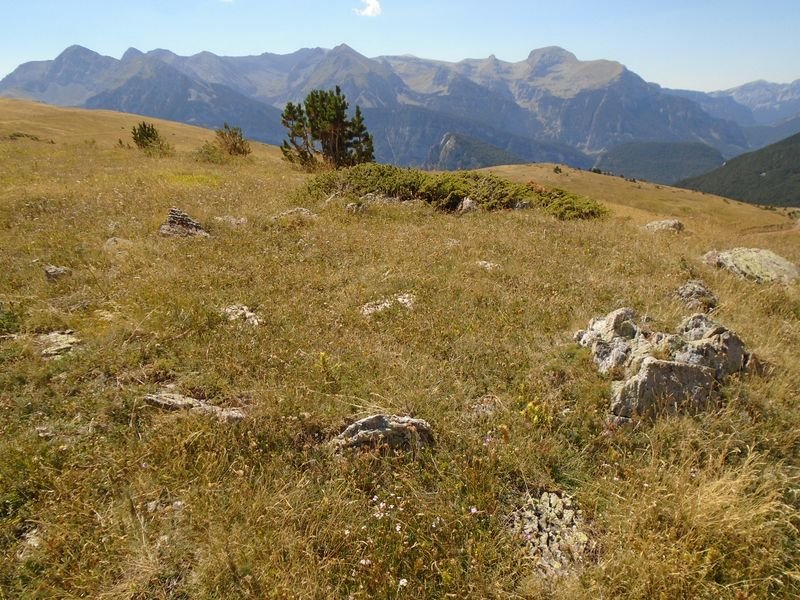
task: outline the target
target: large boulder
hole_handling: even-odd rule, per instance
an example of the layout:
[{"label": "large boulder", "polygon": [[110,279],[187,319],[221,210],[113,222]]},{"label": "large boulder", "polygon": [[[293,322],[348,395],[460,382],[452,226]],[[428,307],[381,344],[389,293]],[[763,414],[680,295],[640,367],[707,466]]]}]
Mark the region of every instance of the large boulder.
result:
[{"label": "large boulder", "polygon": [[706,263],[717,268],[723,268],[742,278],[759,283],[779,282],[789,284],[796,280],[800,275],[800,268],[796,265],[769,250],[754,248],[736,248],[722,252],[713,250],[705,254],[703,258]]},{"label": "large boulder", "polygon": [[378,414],[357,421],[349,426],[331,441],[336,450],[370,448],[387,448],[391,450],[407,450],[434,445],[434,437],[430,426],[426,421],[405,416]]},{"label": "large boulder", "polygon": [[680,409],[701,410],[716,396],[719,385],[730,375],[748,370],[753,361],[740,337],[703,313],[698,313],[686,319],[678,328],[676,334],[653,331],[645,324],[639,324],[634,309],[624,308],[613,311],[604,317],[592,319],[588,329],[577,332],[574,337],[580,345],[591,348],[593,359],[599,371],[612,377],[612,392],[611,413],[614,420],[625,420],[637,415],[651,415],[667,409]]},{"label": "large boulder", "polygon": [[665,410],[676,409],[703,410],[714,396],[716,381],[713,371],[707,367],[649,357],[643,360],[640,368],[636,375],[612,386],[611,412],[613,417],[627,419],[639,415],[650,416]]}]

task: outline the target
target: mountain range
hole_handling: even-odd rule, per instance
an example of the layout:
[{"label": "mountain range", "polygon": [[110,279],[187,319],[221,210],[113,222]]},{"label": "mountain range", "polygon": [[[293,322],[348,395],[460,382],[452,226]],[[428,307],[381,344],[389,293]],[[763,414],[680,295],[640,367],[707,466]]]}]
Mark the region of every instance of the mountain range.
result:
[{"label": "mountain range", "polygon": [[[30,99],[63,106],[112,109],[215,128],[226,122],[241,127],[249,138],[279,144],[286,134],[280,123],[280,112],[287,101],[299,102],[312,90],[340,87],[352,105],[359,104],[374,138],[377,160],[401,165],[452,168],[493,164],[502,158],[508,162],[559,162],[582,168],[590,167],[616,146],[633,143],[668,144],[657,148],[644,171],[662,181],[674,180],[674,172],[659,171],[659,157],[705,144],[709,150],[703,154],[730,158],[800,131],[800,80],[788,85],[756,82],[726,91],[710,93],[666,89],[646,81],[616,61],[581,61],[565,49],[551,47],[533,50],[523,62],[505,62],[494,57],[448,62],[405,56],[367,57],[343,44],[332,49],[304,49],[285,55],[267,53],[255,56],[223,57],[207,52],[182,57],[168,50],[139,51],[131,48],[118,60],[79,46],[69,47],[53,60],[24,63],[0,82],[0,96]],[[618,159],[635,153],[617,152],[614,164],[632,177],[646,157],[638,156],[635,164]]]}]

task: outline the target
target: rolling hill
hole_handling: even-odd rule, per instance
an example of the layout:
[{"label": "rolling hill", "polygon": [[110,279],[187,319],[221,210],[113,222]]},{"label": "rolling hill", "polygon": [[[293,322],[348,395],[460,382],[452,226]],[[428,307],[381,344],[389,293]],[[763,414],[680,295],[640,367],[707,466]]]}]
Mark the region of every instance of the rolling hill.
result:
[{"label": "rolling hill", "polygon": [[745,154],[728,161],[721,167],[708,173],[680,181],[680,186],[757,204],[800,207],[800,133],[751,153]]}]

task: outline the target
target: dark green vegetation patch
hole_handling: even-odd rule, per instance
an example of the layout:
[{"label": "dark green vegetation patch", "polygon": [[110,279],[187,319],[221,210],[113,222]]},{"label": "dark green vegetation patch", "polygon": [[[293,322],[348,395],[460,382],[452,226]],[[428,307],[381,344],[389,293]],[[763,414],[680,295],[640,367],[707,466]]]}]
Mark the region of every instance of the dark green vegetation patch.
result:
[{"label": "dark green vegetation patch", "polygon": [[455,211],[463,199],[470,198],[485,210],[508,209],[527,205],[540,208],[562,220],[598,218],[608,211],[592,198],[582,197],[560,189],[547,189],[540,186],[519,184],[486,172],[429,173],[417,170],[377,164],[364,164],[324,173],[315,177],[307,186],[307,191],[319,199],[334,194],[359,199],[370,193],[393,198],[401,201],[422,200],[441,210]]}]

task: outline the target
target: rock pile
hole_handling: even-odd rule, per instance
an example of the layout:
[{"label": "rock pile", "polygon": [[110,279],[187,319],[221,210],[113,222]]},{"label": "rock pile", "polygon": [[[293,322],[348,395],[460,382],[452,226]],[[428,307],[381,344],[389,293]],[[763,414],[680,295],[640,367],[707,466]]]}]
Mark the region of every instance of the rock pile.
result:
[{"label": "rock pile", "polygon": [[523,505],[511,515],[511,530],[521,537],[530,556],[536,560],[538,570],[545,576],[556,576],[565,574],[580,565],[588,554],[595,549],[595,544],[587,534],[584,520],[581,512],[568,496],[544,491],[539,498],[528,495]]},{"label": "rock pile", "polygon": [[331,443],[336,450],[355,449],[386,448],[392,450],[411,450],[434,445],[434,437],[430,426],[426,421],[405,416],[378,414],[357,421],[349,426],[341,433],[333,439]]},{"label": "rock pile", "polygon": [[159,230],[161,234],[167,236],[188,237],[192,236],[205,237],[209,237],[209,233],[195,220],[190,217],[184,212],[174,207],[169,209],[168,216],[166,222],[162,224]]},{"label": "rock pile", "polygon": [[645,225],[645,229],[650,232],[672,232],[677,233],[684,230],[684,224],[680,221],[676,219],[668,219],[664,220],[659,220],[650,222]]},{"label": "rock pile", "polygon": [[788,285],[800,277],[800,268],[796,265],[769,250],[754,248],[735,248],[730,250],[721,252],[713,250],[705,254],[703,259],[706,264],[719,268],[723,268],[742,278],[761,283],[780,282]]},{"label": "rock pile", "polygon": [[600,372],[612,374],[611,416],[614,421],[623,422],[637,415],[650,415],[663,410],[687,409],[691,411],[701,410],[717,397],[718,387],[729,375],[746,370],[752,358],[740,337],[701,312],[683,321],[676,334],[652,331],[636,322],[637,316],[632,308],[622,308],[590,322],[589,328],[575,333],[575,340],[582,346],[591,348],[595,364]]},{"label": "rock pile", "polygon": [[151,406],[164,410],[171,411],[179,411],[184,410],[192,412],[205,414],[216,417],[220,421],[226,423],[232,423],[240,421],[245,418],[245,414],[241,409],[235,408],[222,408],[197,399],[170,392],[160,392],[155,394],[149,394],[144,397],[145,402]]},{"label": "rock pile", "polygon": [[689,309],[704,312],[708,312],[715,308],[718,303],[717,297],[711,292],[703,281],[699,280],[690,280],[675,291],[675,295],[683,301]]}]

